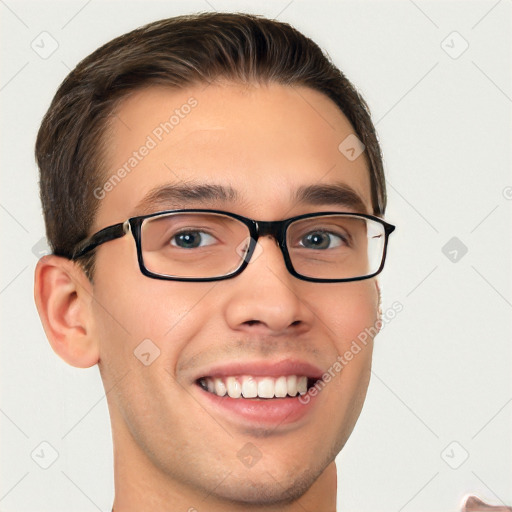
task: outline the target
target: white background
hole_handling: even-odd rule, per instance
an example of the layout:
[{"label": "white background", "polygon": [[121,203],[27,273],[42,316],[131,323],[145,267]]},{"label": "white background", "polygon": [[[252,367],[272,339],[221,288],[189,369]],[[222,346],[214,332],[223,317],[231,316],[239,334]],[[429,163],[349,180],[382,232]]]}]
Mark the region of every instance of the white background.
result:
[{"label": "white background", "polygon": [[[385,310],[398,300],[404,308],[384,329],[376,341],[374,370],[367,401],[357,427],[339,458],[339,511],[392,512],[457,511],[464,495],[470,491],[495,504],[512,504],[511,243],[512,174],[511,169],[511,1],[314,1],[223,2],[219,0],[149,2],[93,1],[29,2],[2,0],[0,4],[2,57],[0,91],[2,122],[0,155],[1,161],[0,217],[2,231],[0,289],[1,321],[1,386],[0,425],[2,437],[0,511],[110,511],[113,494],[111,440],[106,403],[97,368],[81,370],[68,367],[50,350],[31,299],[37,249],[44,235],[33,150],[37,128],[61,80],[80,60],[109,39],[150,21],[179,14],[214,10],[256,12],[290,23],[318,42],[361,91],[371,107],[384,152],[389,192],[388,220],[397,225],[382,281]],[[45,60],[31,48],[45,37],[47,50],[54,38],[59,48]],[[47,441],[59,455],[47,470],[37,465],[51,462],[52,452]],[[456,246],[441,250],[452,237],[457,237]]]}]

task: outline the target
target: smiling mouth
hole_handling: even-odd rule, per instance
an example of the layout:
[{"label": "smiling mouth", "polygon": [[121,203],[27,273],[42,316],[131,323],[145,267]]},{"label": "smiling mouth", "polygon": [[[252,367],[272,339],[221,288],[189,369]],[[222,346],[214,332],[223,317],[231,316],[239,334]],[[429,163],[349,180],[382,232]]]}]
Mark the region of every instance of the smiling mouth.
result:
[{"label": "smiling mouth", "polygon": [[317,380],[303,375],[290,375],[275,377],[258,377],[247,375],[241,376],[215,377],[203,377],[197,380],[196,384],[206,391],[220,397],[228,396],[237,399],[277,399],[297,396],[306,394],[309,389],[314,386]]}]

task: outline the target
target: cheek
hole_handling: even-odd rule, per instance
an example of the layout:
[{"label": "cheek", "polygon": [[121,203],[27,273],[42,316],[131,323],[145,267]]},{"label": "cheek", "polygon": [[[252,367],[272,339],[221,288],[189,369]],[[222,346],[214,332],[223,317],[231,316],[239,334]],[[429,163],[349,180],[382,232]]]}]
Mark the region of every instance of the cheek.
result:
[{"label": "cheek", "polygon": [[371,342],[372,337],[369,333],[375,334],[379,316],[379,294],[375,281],[371,280],[357,282],[341,283],[343,293],[329,296],[325,294],[318,303],[318,314],[336,335],[336,347],[339,354],[343,354],[351,345],[354,340]]},{"label": "cheek", "polygon": [[333,399],[339,402],[346,414],[350,408],[357,404],[362,404],[370,377],[373,345],[373,339],[378,331],[379,307],[379,298],[378,289],[372,280],[351,283],[343,283],[343,294],[339,294],[336,299],[332,298],[327,301],[323,299],[320,310],[329,312],[329,318],[324,317],[324,323],[329,325],[331,332],[335,333],[334,341],[337,357],[330,365],[329,370],[333,393]]},{"label": "cheek", "polygon": [[[111,414],[117,417],[118,424],[125,424],[140,444],[146,443],[144,433],[158,428],[153,423],[157,417],[159,425],[175,425],[174,433],[178,432],[182,423],[189,428],[184,411],[173,406],[175,400],[181,396],[181,387],[175,380],[175,367],[189,345],[208,321],[208,312],[206,308],[212,283],[198,283],[198,287],[183,283],[151,279],[141,275],[132,275],[130,279],[126,279],[126,274],[117,269],[110,268],[111,272],[98,273],[97,286],[94,291],[95,334],[100,343],[100,369],[105,389],[109,390],[108,397]],[[173,439],[167,439],[168,431],[163,431],[159,434],[161,439],[166,439],[171,447]]]},{"label": "cheek", "polygon": [[140,351],[150,352],[150,358],[158,356],[158,364],[171,369],[189,340],[194,337],[206,320],[202,315],[201,301],[213,287],[213,283],[197,283],[196,287],[188,283],[184,283],[151,279],[142,275],[137,266],[125,254],[126,263],[116,263],[115,258],[105,261],[98,259],[95,280],[93,305],[95,337],[100,341],[100,357],[104,364],[105,370],[110,372],[117,368],[116,375],[128,368],[141,366],[141,361],[136,358]]}]

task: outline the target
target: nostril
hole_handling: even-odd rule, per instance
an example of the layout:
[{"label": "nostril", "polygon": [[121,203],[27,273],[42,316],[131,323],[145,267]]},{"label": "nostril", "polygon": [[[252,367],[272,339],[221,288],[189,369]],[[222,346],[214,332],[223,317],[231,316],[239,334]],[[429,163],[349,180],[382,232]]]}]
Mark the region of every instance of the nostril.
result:
[{"label": "nostril", "polygon": [[[256,320],[250,320],[243,322],[243,324],[248,327],[261,326],[259,325],[263,326],[267,325],[264,322]],[[291,328],[297,328],[302,327],[303,323],[301,320],[297,320],[292,322],[289,326]]]}]

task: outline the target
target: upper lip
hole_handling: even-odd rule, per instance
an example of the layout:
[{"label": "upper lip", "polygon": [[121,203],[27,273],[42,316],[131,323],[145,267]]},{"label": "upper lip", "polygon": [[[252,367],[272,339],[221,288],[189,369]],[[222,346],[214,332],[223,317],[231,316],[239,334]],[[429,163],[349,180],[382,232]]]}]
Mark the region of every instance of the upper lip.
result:
[{"label": "upper lip", "polygon": [[228,363],[217,363],[201,370],[201,373],[196,376],[195,381],[201,378],[208,377],[222,377],[247,375],[259,377],[276,377],[293,375],[302,376],[317,380],[321,377],[323,373],[321,369],[310,363],[294,359],[286,359],[278,361],[261,360],[257,361],[232,361]]}]

